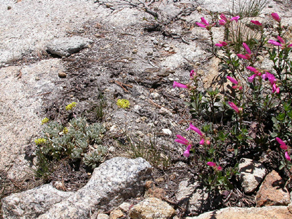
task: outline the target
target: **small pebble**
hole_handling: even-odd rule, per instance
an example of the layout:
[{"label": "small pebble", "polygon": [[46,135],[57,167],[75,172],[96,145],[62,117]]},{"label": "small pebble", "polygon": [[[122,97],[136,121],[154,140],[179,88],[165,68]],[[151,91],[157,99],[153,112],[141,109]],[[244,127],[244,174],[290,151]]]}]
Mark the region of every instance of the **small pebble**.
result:
[{"label": "small pebble", "polygon": [[59,72],[58,75],[60,78],[66,78],[67,74],[64,72]]}]

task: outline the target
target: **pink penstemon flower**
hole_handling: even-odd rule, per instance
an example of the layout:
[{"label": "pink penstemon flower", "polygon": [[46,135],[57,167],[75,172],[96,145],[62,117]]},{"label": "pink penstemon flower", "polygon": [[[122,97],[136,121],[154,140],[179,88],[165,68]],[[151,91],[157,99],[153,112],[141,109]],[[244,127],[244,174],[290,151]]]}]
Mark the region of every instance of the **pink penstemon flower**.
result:
[{"label": "pink penstemon flower", "polygon": [[281,20],[281,19],[277,13],[272,13],[271,15],[275,21],[276,20],[278,22],[282,21]]},{"label": "pink penstemon flower", "polygon": [[283,140],[278,137],[277,137],[275,138],[280,145],[281,149],[287,150],[288,148],[288,146],[284,143],[286,142],[282,141]]},{"label": "pink penstemon flower", "polygon": [[262,75],[263,80],[264,79],[268,79],[270,81],[271,85],[275,84],[276,80],[275,76],[272,74],[268,72],[264,72],[266,73]]},{"label": "pink penstemon flower", "polygon": [[264,72],[266,73],[262,75],[262,77],[264,80],[267,79],[269,80],[272,87],[272,93],[279,93],[280,91],[279,87],[277,87],[276,83],[276,79],[274,75],[268,72]]},{"label": "pink penstemon flower", "polygon": [[260,22],[255,20],[251,20],[251,24],[252,23],[258,26],[262,26],[262,22],[261,24]]},{"label": "pink penstemon flower", "polygon": [[198,128],[194,126],[190,123],[189,128],[185,130],[192,130],[199,134],[202,138],[203,134]]},{"label": "pink penstemon flower", "polygon": [[248,77],[248,82],[252,83],[257,75],[258,76],[260,77],[262,75],[260,71],[255,68],[251,66],[247,66],[246,68],[251,71],[255,73],[256,74],[251,75],[253,76]]},{"label": "pink penstemon flower", "polygon": [[185,130],[192,130],[199,134],[200,136],[200,140],[199,144],[202,145],[210,145],[210,142],[205,136],[198,128],[194,126],[190,123],[189,128]]},{"label": "pink penstemon flower", "polygon": [[217,166],[217,164],[213,162],[207,162],[207,165],[214,168],[216,170],[221,171],[222,169],[222,167],[221,166]]},{"label": "pink penstemon flower", "polygon": [[292,47],[292,44],[288,45],[287,45],[283,39],[284,38],[282,38],[279,36],[277,36],[277,39],[281,42],[278,42],[274,40],[270,40],[267,42],[273,45],[278,46],[279,46],[283,48],[285,48],[287,46],[288,47]]},{"label": "pink penstemon flower", "polygon": [[177,136],[177,140],[176,138],[175,142],[186,145],[190,144],[190,142],[182,136],[180,135],[175,135]]},{"label": "pink penstemon flower", "polygon": [[220,42],[214,45],[218,47],[223,47],[229,45],[224,41],[218,41]]},{"label": "pink penstemon flower", "polygon": [[229,23],[234,20],[235,20],[237,23],[240,18],[240,16],[236,16],[229,19],[223,14],[221,14],[220,17],[221,19],[219,21],[219,25],[226,25],[224,24]]},{"label": "pink penstemon flower", "polygon": [[291,161],[291,159],[287,150],[285,153],[285,158],[289,161]]},{"label": "pink penstemon flower", "polygon": [[223,168],[221,166],[217,166],[217,170],[220,171],[222,171]]},{"label": "pink penstemon flower", "polygon": [[180,88],[188,88],[188,86],[184,84],[179,83],[175,81],[173,83],[173,88],[179,87]]},{"label": "pink penstemon flower", "polygon": [[247,52],[248,53],[244,55],[242,54],[237,54],[238,57],[244,59],[251,59],[251,54],[252,54],[250,49],[246,43],[243,43],[243,46]]},{"label": "pink penstemon flower", "polygon": [[242,108],[238,108],[234,103],[229,101],[228,103],[231,108],[235,110],[237,114],[241,113],[242,112]]},{"label": "pink penstemon flower", "polygon": [[175,135],[177,136],[177,140],[176,138],[175,142],[185,145],[187,145],[187,147],[183,154],[185,157],[189,157],[190,153],[190,150],[192,146],[191,142],[186,139],[182,136],[180,135]]},{"label": "pink penstemon flower", "polygon": [[192,79],[196,76],[196,72],[193,70],[191,70],[190,73],[190,78]]},{"label": "pink penstemon flower", "polygon": [[237,89],[242,90],[242,86],[239,86],[239,82],[235,79],[229,76],[227,76],[227,79],[233,83],[237,85],[232,86],[233,89],[236,89],[239,88]]},{"label": "pink penstemon flower", "polygon": [[277,137],[275,138],[280,145],[280,148],[284,150],[285,150],[285,151],[284,155],[287,160],[290,161],[291,161],[291,157],[289,155],[288,151],[288,147],[283,140]]},{"label": "pink penstemon flower", "polygon": [[278,42],[273,40],[270,40],[267,42],[276,46],[282,46],[282,44]]},{"label": "pink penstemon flower", "polygon": [[190,146],[189,144],[183,154],[183,156],[187,157],[187,159],[190,155],[190,150],[192,146],[191,143]]},{"label": "pink penstemon flower", "polygon": [[274,84],[272,86],[272,93],[275,93],[275,91],[278,95],[280,92],[280,88],[276,86],[278,85]]},{"label": "pink penstemon flower", "polygon": [[209,30],[216,24],[211,24],[203,17],[201,17],[201,19],[202,23],[196,22],[196,25],[200,27],[205,28]]},{"label": "pink penstemon flower", "polygon": [[216,163],[212,162],[207,162],[207,165],[211,167],[215,167],[216,165]]}]

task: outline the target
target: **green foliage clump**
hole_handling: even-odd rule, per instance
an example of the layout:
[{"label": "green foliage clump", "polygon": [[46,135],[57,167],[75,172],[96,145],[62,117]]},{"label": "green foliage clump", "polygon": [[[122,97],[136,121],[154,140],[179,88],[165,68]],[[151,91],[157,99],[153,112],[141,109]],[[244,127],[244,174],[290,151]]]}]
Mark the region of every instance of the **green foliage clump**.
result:
[{"label": "green foliage clump", "polygon": [[119,99],[117,101],[117,105],[121,108],[125,108],[123,109],[128,108],[130,107],[130,103],[129,100],[125,99]]},{"label": "green foliage clump", "polygon": [[68,159],[73,162],[77,162],[81,161],[88,167],[93,169],[102,161],[107,152],[107,147],[101,145],[102,141],[102,137],[105,130],[103,126],[99,123],[88,125],[85,118],[73,118],[69,123],[68,127],[64,127],[59,122],[53,121],[47,123],[42,132],[42,138],[36,139],[35,142],[38,145],[36,155],[37,153],[38,167],[39,167],[38,172],[40,173],[45,172],[50,169],[47,164],[64,159]]}]

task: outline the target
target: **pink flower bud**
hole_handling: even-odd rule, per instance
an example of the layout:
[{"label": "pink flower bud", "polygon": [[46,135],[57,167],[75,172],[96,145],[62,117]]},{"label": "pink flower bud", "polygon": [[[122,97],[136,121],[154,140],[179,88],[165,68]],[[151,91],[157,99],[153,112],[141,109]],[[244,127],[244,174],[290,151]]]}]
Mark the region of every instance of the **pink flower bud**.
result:
[{"label": "pink flower bud", "polygon": [[240,18],[240,16],[236,16],[234,17],[233,17],[229,20],[232,20],[230,21],[235,20],[237,23]]},{"label": "pink flower bud", "polygon": [[218,47],[223,47],[227,45],[228,44],[224,41],[218,41],[221,42],[214,45]]},{"label": "pink flower bud", "polygon": [[221,166],[217,166],[217,170],[220,171],[222,170],[222,167]]},{"label": "pink flower bud", "polygon": [[184,88],[188,88],[188,86],[177,82],[175,81],[174,81],[173,85],[174,89],[175,87]]},{"label": "pink flower bud", "polygon": [[288,149],[288,147],[283,140],[277,137],[275,138],[280,145],[280,148],[286,150]]},{"label": "pink flower bud", "polygon": [[207,162],[207,165],[211,167],[215,167],[216,165],[216,163],[212,162]]},{"label": "pink flower bud", "polygon": [[277,13],[273,13],[270,15],[274,18],[273,19],[279,22],[281,21],[281,19]]},{"label": "pink flower bud", "polygon": [[251,54],[251,50],[250,49],[246,43],[243,43],[243,46],[248,53],[249,54]]},{"label": "pink flower bud", "polygon": [[229,76],[227,76],[227,79],[231,81],[233,83],[237,85],[238,83],[239,82],[235,79]]},{"label": "pink flower bud", "polygon": [[175,140],[175,142],[186,145],[190,144],[189,143],[189,141],[182,136],[180,135],[176,135],[178,139]]},{"label": "pink flower bud", "polygon": [[258,73],[260,72],[255,68],[251,66],[247,66],[246,68],[251,71],[257,74]]},{"label": "pink flower bud", "polygon": [[258,26],[262,26],[262,23],[258,22],[260,21],[251,20],[251,24],[252,23]]},{"label": "pink flower bud", "polygon": [[201,21],[207,26],[209,25],[209,22],[203,17],[201,17]]},{"label": "pink flower bud", "polygon": [[185,130],[192,130],[199,134],[201,136],[203,136],[202,132],[196,127],[194,126],[190,123],[189,128]]},{"label": "pink flower bud", "polygon": [[285,158],[289,161],[291,161],[291,159],[287,151],[285,153]]},{"label": "pink flower bud", "polygon": [[238,108],[234,103],[229,101],[228,104],[231,105],[229,106],[237,112],[235,113],[240,113],[242,110],[242,108]]},{"label": "pink flower bud", "polygon": [[270,40],[267,42],[276,46],[282,46],[282,44],[278,42],[273,40]]},{"label": "pink flower bud", "polygon": [[281,43],[285,44],[285,41],[279,36],[277,36],[277,38]]},{"label": "pink flower bud", "polygon": [[196,72],[193,70],[191,70],[190,72],[190,76],[192,79],[195,75],[196,77]]}]

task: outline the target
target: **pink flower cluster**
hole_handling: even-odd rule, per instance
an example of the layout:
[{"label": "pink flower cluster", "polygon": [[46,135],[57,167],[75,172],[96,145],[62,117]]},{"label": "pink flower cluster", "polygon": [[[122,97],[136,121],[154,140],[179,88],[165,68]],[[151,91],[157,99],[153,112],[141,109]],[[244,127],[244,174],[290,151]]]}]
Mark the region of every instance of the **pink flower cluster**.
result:
[{"label": "pink flower cluster", "polygon": [[278,38],[279,42],[273,40],[269,40],[268,43],[273,44],[271,45],[279,46],[283,48],[288,47],[292,47],[292,44],[287,45],[283,39],[279,36],[277,36],[277,40]]},{"label": "pink flower cluster", "polygon": [[221,166],[217,166],[217,164],[213,162],[207,162],[207,165],[214,168],[215,170],[222,171],[222,167]]},{"label": "pink flower cluster", "polygon": [[200,136],[200,140],[199,144],[204,145],[210,145],[210,141],[204,136],[206,135],[202,133],[198,128],[194,126],[190,123],[189,128],[186,130],[192,130],[199,134]]},{"label": "pink flower cluster", "polygon": [[[184,136],[179,135],[175,135],[177,136],[177,140],[176,138],[175,142],[188,146],[187,147],[183,154],[185,157],[189,157],[191,148],[192,148],[192,143],[183,137]],[[210,142],[205,136],[198,128],[194,126],[190,123],[189,128],[186,130],[192,130],[199,134],[201,139],[200,142],[201,145],[210,145]]]},{"label": "pink flower cluster", "polygon": [[280,144],[280,148],[284,150],[285,150],[285,154],[284,154],[286,159],[289,161],[291,161],[291,159],[288,152],[288,147],[280,138],[276,137],[277,142]]},{"label": "pink flower cluster", "polygon": [[208,30],[210,30],[214,25],[215,27],[215,22],[214,24],[210,24],[204,17],[201,17],[201,22],[203,23],[196,22],[196,25],[200,27],[205,28]]},{"label": "pink flower cluster", "polygon": [[237,23],[240,18],[240,16],[236,16],[229,19],[223,14],[221,14],[220,17],[221,19],[219,21],[219,25],[224,25],[229,23],[234,20],[235,20]]},{"label": "pink flower cluster", "polygon": [[242,54],[237,54],[238,57],[243,59],[247,59],[247,60],[251,59],[251,55],[252,55],[251,51],[249,47],[246,43],[243,43],[243,46],[247,52],[248,53],[244,55]]},{"label": "pink flower cluster", "polygon": [[251,71],[255,73],[255,74],[251,75],[253,76],[248,77],[248,80],[251,84],[257,76],[260,77],[262,77],[264,80],[267,79],[269,80],[272,87],[272,93],[279,93],[280,91],[279,87],[277,87],[276,83],[276,79],[274,75],[268,72],[265,72],[265,74],[263,74],[258,70],[255,68],[251,66],[247,66],[246,68]]},{"label": "pink flower cluster", "polygon": [[[220,17],[221,19],[219,21],[219,25],[224,25],[229,23],[234,20],[234,21],[239,22],[237,21],[241,18],[238,16],[236,16],[229,19],[230,18],[228,18],[223,14],[221,14]],[[196,22],[196,25],[200,27],[205,28],[208,30],[210,30],[214,25],[215,27],[215,22],[214,24],[210,24],[204,17],[201,17],[201,24],[200,22]]]},{"label": "pink flower cluster", "polygon": [[191,148],[192,146],[191,142],[186,139],[182,136],[181,135],[177,135],[177,140],[176,138],[175,142],[185,145],[187,145],[187,147],[184,153],[182,154],[186,157],[189,157]]}]

